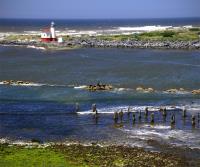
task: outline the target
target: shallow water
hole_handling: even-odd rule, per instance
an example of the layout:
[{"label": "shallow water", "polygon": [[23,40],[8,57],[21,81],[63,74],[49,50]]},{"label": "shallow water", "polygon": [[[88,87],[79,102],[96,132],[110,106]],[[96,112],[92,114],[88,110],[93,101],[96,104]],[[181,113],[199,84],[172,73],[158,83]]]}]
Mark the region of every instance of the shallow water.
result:
[{"label": "shallow water", "polygon": [[[200,96],[191,94],[191,90],[200,88],[200,51],[195,50],[168,50],[136,49],[83,49],[64,51],[44,51],[15,47],[0,47],[0,80],[17,80],[30,81],[34,83],[33,85],[23,85],[21,86],[0,84],[0,138],[7,138],[11,140],[24,140],[39,139],[44,142],[53,141],[66,141],[73,140],[93,142],[94,141],[123,144],[143,147],[151,149],[159,149],[159,144],[170,146],[196,148],[200,149],[200,126],[197,115],[200,111]],[[116,89],[106,92],[90,92],[78,86],[94,84],[98,82],[112,84]],[[113,120],[113,112],[122,110],[125,112],[123,122],[116,125]],[[151,127],[149,115],[147,119],[144,116],[144,110],[147,105],[155,115],[155,124]],[[150,87],[154,88],[157,92],[147,93],[137,92],[135,88],[139,86]],[[171,88],[183,88],[188,91],[178,93],[167,93],[162,91]],[[91,104],[96,103],[99,114],[99,118],[96,120],[91,112]],[[167,120],[163,120],[162,114],[158,111],[160,106],[165,106],[168,110]],[[127,112],[128,106],[131,106],[131,111],[136,113],[136,122],[132,123],[132,116],[128,117]],[[171,114],[176,114],[176,122],[175,126],[171,126],[170,121]],[[187,117],[183,120],[181,111],[184,106],[187,110]],[[196,115],[196,126],[191,126],[191,115]],[[75,113],[75,104],[77,101],[80,105],[80,112]],[[139,110],[142,112],[142,118],[139,122],[138,115]],[[152,144],[151,140],[160,143],[158,144]]]}]

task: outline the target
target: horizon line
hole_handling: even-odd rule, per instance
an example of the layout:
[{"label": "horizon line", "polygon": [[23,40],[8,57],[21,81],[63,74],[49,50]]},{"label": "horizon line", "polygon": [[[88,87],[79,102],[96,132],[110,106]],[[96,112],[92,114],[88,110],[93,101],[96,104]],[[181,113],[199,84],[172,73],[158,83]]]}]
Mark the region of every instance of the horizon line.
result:
[{"label": "horizon line", "polygon": [[143,18],[145,17],[139,18],[36,18],[38,17],[32,18],[21,18],[15,17],[17,18],[13,17],[0,17],[0,19],[22,19],[26,20],[24,19],[37,20],[35,19],[39,20],[37,19],[42,20],[53,20],[51,19],[60,20],[129,20],[129,19],[133,20],[136,19],[134,20],[145,19],[191,19],[189,18],[193,19],[192,18],[200,19],[200,16],[189,16],[187,17],[159,17]]}]

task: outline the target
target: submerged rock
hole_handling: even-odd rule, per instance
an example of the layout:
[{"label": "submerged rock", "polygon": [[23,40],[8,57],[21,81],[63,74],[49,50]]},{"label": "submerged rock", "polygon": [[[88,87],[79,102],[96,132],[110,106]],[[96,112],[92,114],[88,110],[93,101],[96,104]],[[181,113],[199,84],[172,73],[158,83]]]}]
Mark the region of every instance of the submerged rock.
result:
[{"label": "submerged rock", "polygon": [[155,92],[154,91],[154,89],[153,88],[149,88],[138,87],[137,86],[136,91],[147,93]]},{"label": "submerged rock", "polygon": [[91,91],[95,91],[108,90],[106,91],[111,90],[113,89],[112,85],[100,84],[99,83],[96,85],[90,85],[86,87],[86,89]]},{"label": "submerged rock", "polygon": [[180,89],[174,88],[166,90],[163,92],[172,93],[188,93],[188,91],[183,88],[178,88]]},{"label": "submerged rock", "polygon": [[172,93],[176,93],[180,90],[176,89],[169,89],[164,92]]},{"label": "submerged rock", "polygon": [[22,85],[26,84],[27,85],[31,83],[32,82],[26,81],[17,81],[9,80],[5,80],[1,82],[4,84],[11,85]]},{"label": "submerged rock", "polygon": [[194,90],[193,89],[192,94],[200,94],[200,89],[196,90]]}]

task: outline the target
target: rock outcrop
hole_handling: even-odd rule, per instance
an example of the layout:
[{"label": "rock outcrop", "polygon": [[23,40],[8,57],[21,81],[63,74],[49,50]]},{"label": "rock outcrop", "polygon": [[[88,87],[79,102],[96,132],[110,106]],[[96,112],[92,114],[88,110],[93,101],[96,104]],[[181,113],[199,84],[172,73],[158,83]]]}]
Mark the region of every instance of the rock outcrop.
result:
[{"label": "rock outcrop", "polygon": [[86,87],[87,90],[92,91],[101,91],[104,90],[102,91],[108,90],[106,91],[111,90],[114,88],[110,85],[102,84],[97,83],[99,84],[94,85],[90,85]]}]

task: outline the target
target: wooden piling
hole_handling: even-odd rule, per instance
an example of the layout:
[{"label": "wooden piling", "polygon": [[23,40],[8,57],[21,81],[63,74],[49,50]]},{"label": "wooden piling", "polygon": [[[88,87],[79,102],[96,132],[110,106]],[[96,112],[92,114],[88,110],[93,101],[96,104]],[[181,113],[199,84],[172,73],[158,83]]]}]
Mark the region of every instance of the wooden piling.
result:
[{"label": "wooden piling", "polygon": [[139,114],[138,119],[141,120],[141,111],[139,111]]},{"label": "wooden piling", "polygon": [[148,115],[148,107],[146,107],[145,110],[145,116],[147,119]]},{"label": "wooden piling", "polygon": [[183,118],[186,118],[187,114],[186,116],[186,109],[184,107],[183,112],[183,116],[182,114]]},{"label": "wooden piling", "polygon": [[130,111],[131,109],[129,105],[127,112],[128,117],[129,117],[131,112]]},{"label": "wooden piling", "polygon": [[122,123],[123,117],[123,110],[121,108],[121,111],[119,113],[120,120]]},{"label": "wooden piling", "polygon": [[153,124],[154,124],[154,113],[151,113],[151,119],[150,123]]},{"label": "wooden piling", "polygon": [[93,104],[92,105],[92,112],[96,112],[96,108],[97,110],[96,105],[95,103]]},{"label": "wooden piling", "polygon": [[195,115],[192,115],[192,126],[195,126],[196,122],[195,121]]},{"label": "wooden piling", "polygon": [[135,114],[133,111],[132,118],[133,123],[135,123],[136,119]]},{"label": "wooden piling", "polygon": [[118,112],[114,112],[114,117],[113,118],[116,124],[118,121],[118,116],[119,118],[118,114],[119,116]]},{"label": "wooden piling", "polygon": [[166,108],[162,110],[162,114],[165,119],[167,115],[167,112]]},{"label": "wooden piling", "polygon": [[76,103],[75,106],[75,112],[79,112],[80,110],[80,108],[79,103]]},{"label": "wooden piling", "polygon": [[175,115],[174,113],[171,117],[171,124],[174,125],[175,123]]}]

